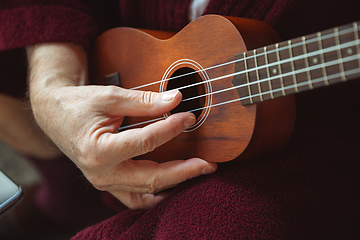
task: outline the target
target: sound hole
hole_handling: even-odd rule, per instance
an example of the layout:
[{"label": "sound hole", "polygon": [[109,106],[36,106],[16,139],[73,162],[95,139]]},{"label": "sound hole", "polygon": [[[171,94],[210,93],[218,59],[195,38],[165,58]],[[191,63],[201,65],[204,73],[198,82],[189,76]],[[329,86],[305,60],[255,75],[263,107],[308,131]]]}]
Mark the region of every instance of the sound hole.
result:
[{"label": "sound hole", "polygon": [[[203,96],[205,93],[205,89],[204,84],[196,84],[201,82],[202,82],[200,75],[190,68],[181,68],[174,72],[171,78],[168,82],[167,89],[168,90],[185,87],[179,91],[183,94],[183,101],[175,108],[171,111],[171,115],[172,114],[180,112],[184,112],[191,111],[195,109],[201,109],[204,107],[206,98],[207,97]],[[197,119],[201,114],[202,110],[198,110],[193,112]],[[191,98],[195,99],[187,100]],[[197,85],[192,86],[193,84]]]}]

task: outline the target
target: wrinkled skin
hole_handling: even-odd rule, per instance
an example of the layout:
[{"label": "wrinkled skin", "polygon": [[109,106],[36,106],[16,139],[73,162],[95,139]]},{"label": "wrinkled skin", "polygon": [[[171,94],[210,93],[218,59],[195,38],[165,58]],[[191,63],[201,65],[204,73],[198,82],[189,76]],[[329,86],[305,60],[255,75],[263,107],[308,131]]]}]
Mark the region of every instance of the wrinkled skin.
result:
[{"label": "wrinkled skin", "polygon": [[182,97],[180,92],[175,90],[164,93],[147,92],[128,90],[113,86],[93,86],[87,85],[87,57],[85,52],[80,46],[62,43],[50,43],[27,47],[29,66],[29,80],[31,105],[35,119],[42,129],[62,152],[68,156],[81,170],[87,179],[99,190],[108,191],[128,207],[134,209],[144,209],[152,207],[168,195],[166,189],[171,188],[186,180],[200,175],[213,173],[216,169],[217,165],[198,158],[166,162],[160,164],[152,161],[142,160],[133,161],[132,158],[148,152],[163,144],[181,133],[196,121],[194,115],[190,113],[180,113],[172,115],[167,119],[154,123],[143,128],[129,130],[116,133],[125,116],[155,116],[169,111],[179,104]]}]

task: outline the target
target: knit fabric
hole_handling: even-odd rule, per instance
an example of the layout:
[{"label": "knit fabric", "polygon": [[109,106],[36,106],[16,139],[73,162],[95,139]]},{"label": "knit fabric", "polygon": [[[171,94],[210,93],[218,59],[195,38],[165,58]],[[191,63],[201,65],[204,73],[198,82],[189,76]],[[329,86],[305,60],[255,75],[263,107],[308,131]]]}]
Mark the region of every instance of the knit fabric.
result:
[{"label": "knit fabric", "polygon": [[0,65],[0,93],[10,95],[19,98],[24,98],[27,90],[26,80],[27,66],[26,54],[23,47],[30,45],[46,42],[69,42],[83,45],[85,49],[90,49],[92,41],[98,33],[98,25],[94,19],[90,14],[90,9],[78,1],[66,0],[16,0],[8,1],[4,0],[0,2]]},{"label": "knit fabric", "polygon": [[[359,163],[359,100],[358,96],[359,80],[347,84],[335,86],[296,95],[298,102],[297,118],[294,133],[288,145],[280,153],[263,158],[244,162],[232,162],[221,164],[215,174],[196,178],[185,182],[176,187],[169,197],[150,210],[144,211],[123,210],[123,206],[110,198],[104,198],[112,208],[122,211],[117,215],[78,233],[73,239],[223,239],[360,239],[358,231],[360,211],[358,190],[360,186]],[[1,5],[0,46],[3,51],[41,42],[54,41],[69,41],[89,46],[98,29],[88,8],[76,1],[2,1]],[[264,21],[274,28],[284,40],[353,21],[359,20],[360,1],[354,0],[237,0],[211,0],[205,12],[207,13],[245,17]],[[186,26],[189,0],[119,0],[120,22],[125,26],[177,31]],[[26,89],[26,66],[23,49],[17,49],[12,52],[0,53],[4,63],[12,57],[17,64],[7,68],[0,66],[1,92],[10,93],[8,82],[14,83],[12,87],[21,86],[21,92]],[[73,213],[63,211],[59,215],[62,220]],[[21,68],[25,70],[19,76],[14,73]],[[56,215],[56,211],[49,207],[49,213]],[[44,206],[52,206],[49,202],[43,202]],[[46,199],[46,194],[42,192],[42,199]],[[86,214],[96,214],[90,211]]]},{"label": "knit fabric", "polygon": [[76,1],[66,0],[52,0],[48,1],[44,0],[30,1],[13,0],[11,1],[1,1],[0,8],[0,51],[9,50],[43,42],[71,42],[81,44],[87,46],[95,36],[97,32],[96,28],[97,24],[89,14],[85,6]]},{"label": "knit fabric", "polygon": [[188,22],[188,12],[190,0],[160,0],[156,1],[150,0],[128,0],[126,1],[120,1],[120,9],[122,20],[124,25],[138,28],[157,29],[165,30],[170,31],[178,31],[185,26]]},{"label": "knit fabric", "polygon": [[335,112],[330,109],[317,108],[301,110],[312,114],[312,119],[304,116],[304,112],[300,112],[293,136],[287,147],[280,153],[270,157],[244,162],[232,162],[221,164],[214,175],[203,176],[187,181],[176,188],[169,197],[150,210],[144,211],[127,210],[103,222],[88,228],[77,234],[73,239],[103,239],[247,239],[356,239],[360,238],[358,230],[360,207],[358,203],[360,199],[358,191],[360,184],[360,178],[358,173],[360,169],[358,148],[360,128],[354,124],[359,121],[359,107],[349,107]]},{"label": "knit fabric", "polygon": [[284,40],[323,30],[327,28],[336,26],[358,20],[359,15],[357,11],[360,4],[356,1],[352,0],[337,1],[333,0],[318,0],[314,1],[310,0],[268,0],[264,1],[258,0],[214,0],[210,2],[205,14],[212,13],[228,16],[240,16],[245,18],[256,19],[266,22],[275,29],[282,39]]},{"label": "knit fabric", "polygon": [[[360,199],[357,190],[360,184],[358,154],[357,146],[360,129],[355,123],[359,121],[356,92],[359,86],[357,81],[344,86],[336,86],[297,95],[298,102],[297,121],[291,140],[285,149],[273,156],[245,162],[232,162],[219,165],[218,171],[213,175],[199,177],[180,184],[169,197],[150,210],[144,211],[123,211],[116,216],[78,233],[73,239],[335,239],[339,238],[354,239],[358,237],[357,226],[360,220],[358,216],[360,209],[357,203]],[[277,0],[259,1],[247,0],[235,1],[215,0],[210,2],[205,12],[263,20],[276,29],[284,40],[354,21],[358,18],[359,3],[355,1],[315,1]],[[177,31],[177,26],[169,27],[162,22],[167,18],[146,18],[143,12],[143,4],[137,7],[143,18],[132,18],[123,20],[124,24],[134,27],[146,27]],[[335,109],[332,107],[334,95],[355,105]],[[132,0],[121,1],[124,6]],[[150,16],[154,9],[149,8]],[[158,16],[165,16],[162,11]],[[159,10],[164,11],[165,7]]]}]

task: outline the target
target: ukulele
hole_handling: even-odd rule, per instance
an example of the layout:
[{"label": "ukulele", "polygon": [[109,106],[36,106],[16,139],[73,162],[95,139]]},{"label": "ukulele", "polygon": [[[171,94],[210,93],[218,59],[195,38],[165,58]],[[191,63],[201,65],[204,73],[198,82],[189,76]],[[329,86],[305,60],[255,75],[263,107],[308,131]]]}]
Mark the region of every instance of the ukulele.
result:
[{"label": "ukulele", "polygon": [[226,162],[234,159],[241,160],[258,157],[281,149],[289,140],[294,126],[295,116],[295,107],[294,94],[304,91],[346,81],[360,77],[359,23],[354,23],[287,41],[281,42],[274,30],[261,21],[214,15],[207,15],[192,22],[176,34],[167,32],[126,28],[114,28],[103,33],[96,41],[95,55],[96,83],[116,85],[129,89],[159,92],[177,88],[183,93],[183,101],[170,112],[158,117],[125,117],[120,131],[132,128],[138,128],[166,118],[171,114],[183,111],[194,112],[197,122],[175,138],[151,152],[138,158],[160,162],[195,157],[199,157],[211,162]]}]

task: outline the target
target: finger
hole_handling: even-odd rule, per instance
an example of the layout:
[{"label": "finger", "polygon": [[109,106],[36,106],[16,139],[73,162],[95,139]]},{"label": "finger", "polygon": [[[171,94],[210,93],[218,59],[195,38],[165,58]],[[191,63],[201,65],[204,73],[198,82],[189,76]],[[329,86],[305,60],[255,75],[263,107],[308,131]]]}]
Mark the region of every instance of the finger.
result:
[{"label": "finger", "polygon": [[134,193],[123,191],[114,191],[110,193],[126,206],[131,209],[136,210],[141,210],[148,209],[153,207],[170,195],[170,192],[164,192],[154,195],[156,194],[148,194]]},{"label": "finger", "polygon": [[191,113],[180,113],[172,115],[168,118],[149,125],[143,128],[129,130],[115,134],[109,133],[105,133],[100,136],[99,148],[104,150],[104,152],[110,153],[114,156],[119,156],[123,157],[118,161],[130,159],[136,156],[142,155],[151,151],[167,142],[181,133],[188,127],[192,125],[196,122],[195,116]]},{"label": "finger", "polygon": [[118,165],[114,170],[114,174],[108,176],[112,179],[107,179],[108,186],[95,186],[102,190],[113,191],[123,191],[137,193],[148,193],[152,194],[160,192],[166,189],[172,188],[187,180],[201,175],[214,173],[217,168],[217,163],[210,163],[198,158],[191,158],[193,159],[172,161],[164,163],[157,163],[152,161],[142,160],[133,161],[131,160],[126,161]]},{"label": "finger", "polygon": [[[118,87],[110,86],[112,87],[105,87],[105,90],[100,93],[102,100],[101,98],[98,102],[102,104],[102,109],[106,112],[119,115],[126,116],[157,116],[162,114],[168,112],[177,106],[181,101],[182,96],[179,90],[172,90],[161,93],[154,92],[148,91],[144,91],[130,90]],[[103,105],[104,101],[106,103],[104,107]]]}]

